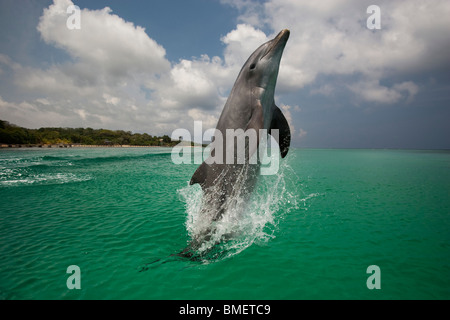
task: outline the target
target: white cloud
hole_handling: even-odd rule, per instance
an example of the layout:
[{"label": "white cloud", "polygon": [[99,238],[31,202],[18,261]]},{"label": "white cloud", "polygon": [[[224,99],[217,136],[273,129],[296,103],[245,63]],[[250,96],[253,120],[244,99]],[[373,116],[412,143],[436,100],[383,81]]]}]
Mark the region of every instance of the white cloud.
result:
[{"label": "white cloud", "polygon": [[65,12],[69,6],[74,4],[69,0],[54,0],[54,4],[45,9],[37,28],[44,41],[64,50],[77,61],[77,67],[83,67],[88,66],[90,71],[97,71],[99,75],[109,79],[115,79],[128,76],[132,73],[147,73],[151,74],[165,72],[170,68],[170,64],[165,58],[165,50],[146,34],[144,28],[132,24],[113,14],[111,9],[107,7],[101,10],[93,10],[83,9],[80,14],[80,29],[71,30],[65,26],[69,15]]},{"label": "white cloud", "polygon": [[378,81],[374,80],[368,80],[370,81],[359,82],[355,84],[349,85],[348,88],[358,96],[369,102],[374,102],[391,104],[397,102],[402,96],[400,92],[396,90],[380,85]]},{"label": "white cloud", "polygon": [[292,106],[286,105],[281,105],[280,108],[282,110],[285,117],[289,125],[291,132],[292,137],[294,135],[296,131],[294,126],[292,116],[290,111],[291,107]]},{"label": "white cloud", "polygon": [[55,122],[61,124],[61,126],[65,126],[69,117],[64,114],[58,107],[48,106],[37,101],[31,102],[31,103],[24,101],[20,103],[13,103],[6,101],[0,96],[0,113],[3,117],[7,115],[6,121],[7,120],[13,123],[19,123],[23,126],[30,128],[34,128],[36,123],[40,123],[43,126],[47,126],[49,127],[54,126]]},{"label": "white cloud", "polygon": [[220,0],[221,3],[230,5],[236,7],[240,12],[245,11],[245,15],[238,16],[238,22],[250,25],[261,28],[265,23],[261,20],[261,15],[264,11],[264,4],[258,1],[252,0]]},{"label": "white cloud", "polygon": [[311,90],[311,94],[321,94],[326,96],[330,96],[331,95],[336,91],[335,87],[329,84],[325,84],[323,85],[322,85],[318,88],[313,89]]},{"label": "white cloud", "polygon": [[[145,86],[153,91],[151,104],[178,111],[192,109],[197,111],[188,114],[197,114],[201,110],[209,116],[217,117],[225,103],[229,92],[241,67],[250,54],[260,45],[268,39],[263,32],[245,24],[241,24],[220,39],[225,44],[224,59],[216,56],[211,58],[205,54],[191,60],[183,59],[173,65],[170,71],[159,79],[148,81]],[[214,127],[215,123],[210,125]]]},{"label": "white cloud", "polygon": [[220,39],[226,46],[225,52],[224,52],[226,64],[230,67],[236,66],[240,69],[245,62],[254,50],[270,39],[260,30],[256,29],[252,26],[247,24],[238,24],[236,28]]},{"label": "white cloud", "polygon": [[192,121],[192,125],[194,121],[200,121],[202,122],[203,130],[215,127],[217,123],[218,119],[218,115],[213,115],[206,113],[202,110],[193,108],[195,109],[190,109],[188,112],[189,117],[191,117]]},{"label": "white cloud", "polygon": [[394,84],[391,88],[384,86],[380,85],[378,81],[374,80],[369,80],[367,81],[362,81],[358,83],[349,85],[348,88],[358,96],[362,98],[367,101],[379,103],[384,104],[392,104],[397,102],[402,99],[410,102],[419,90],[418,86],[411,81]]},{"label": "white cloud", "polygon": [[298,137],[300,138],[300,139],[305,137],[307,135],[307,131],[306,131],[301,128],[300,129]]},{"label": "white cloud", "polygon": [[50,105],[50,101],[49,103],[48,99],[44,98],[39,98],[35,100],[37,101],[35,102],[40,103],[44,105]]},{"label": "white cloud", "polygon": [[404,82],[396,84],[393,87],[393,89],[398,91],[401,92],[406,92],[407,94],[407,102],[411,102],[416,94],[418,93],[419,89],[419,88],[416,84],[411,81],[406,81],[408,82]]},{"label": "white cloud", "polygon": [[109,104],[113,104],[111,105],[117,106],[119,104],[121,99],[119,97],[115,97],[105,93],[104,95],[103,93],[103,98],[104,98],[106,103]]},{"label": "white cloud", "polygon": [[179,105],[183,107],[187,106],[196,107],[201,107],[205,109],[213,109],[217,107],[218,99],[219,97],[217,89],[217,84],[215,80],[214,75],[208,67],[218,67],[217,62],[211,62],[207,56],[203,56],[201,60],[197,61],[181,60],[178,64],[174,65],[170,72],[170,85],[165,85],[168,90],[162,89],[162,93],[175,99]]},{"label": "white cloud", "polygon": [[[419,0],[403,1],[378,1],[377,5],[381,7],[381,30],[372,31],[367,29],[366,21],[369,16],[366,12],[367,7],[373,2],[356,0],[310,1],[286,0],[269,0],[264,5],[264,9],[259,11],[259,17],[255,25],[266,25],[275,32],[288,27],[292,32],[281,63],[278,86],[281,92],[297,90],[314,83],[318,75],[350,76],[357,75],[363,78],[364,84],[351,83],[349,78],[345,79],[352,92],[364,100],[391,103],[398,102],[402,96],[400,87],[381,87],[378,81],[400,74],[405,75],[432,70],[444,65],[449,66],[450,34],[444,30],[450,30],[450,2],[443,0],[437,0],[424,2]],[[242,11],[241,20],[245,21],[247,17],[254,21],[255,10],[249,9],[248,1],[236,0],[228,0],[225,2],[231,4]],[[331,83],[314,90],[313,93],[331,94]],[[408,95],[411,100],[417,91],[417,84],[409,85]],[[359,87],[365,90],[352,90]]]},{"label": "white cloud", "polygon": [[86,122],[93,126],[114,126],[123,127],[119,121],[138,130],[148,130],[153,127],[161,131],[173,129],[179,126],[189,127],[188,118],[179,116],[184,112],[191,116],[195,114],[214,127],[216,120],[236,76],[244,61],[253,50],[268,39],[263,32],[247,25],[241,24],[221,39],[226,46],[223,59],[206,55],[190,60],[183,59],[171,66],[165,56],[165,50],[145,33],[144,29],[124,20],[116,15],[108,8],[97,10],[82,9],[81,14],[81,30],[70,30],[65,27],[68,15],[65,10],[73,3],[68,0],[54,0],[54,4],[44,10],[37,28],[44,40],[48,43],[62,49],[72,57],[73,61],[43,69],[20,67],[16,73],[16,84],[38,93],[53,96],[55,103],[63,103],[80,122]]},{"label": "white cloud", "polygon": [[[2,100],[2,110],[9,110],[3,113],[11,122],[31,127],[37,127],[50,125],[99,127],[151,132],[155,134],[167,133],[171,126],[176,126],[175,116],[168,116],[169,110],[160,110],[159,102],[173,98],[177,100],[175,105],[180,106],[184,96],[174,97],[169,89],[166,96],[163,89],[170,84],[158,79],[166,79],[172,70],[170,63],[165,57],[165,50],[146,34],[145,30],[113,14],[109,8],[98,10],[82,9],[81,14],[81,30],[71,30],[66,27],[66,21],[69,16],[66,12],[67,7],[73,4],[70,0],[54,0],[54,3],[44,10],[37,28],[43,40],[49,44],[61,49],[69,55],[72,59],[63,63],[53,64],[44,69],[19,65],[6,55],[0,55],[0,63],[9,66],[13,71],[15,85],[28,95],[36,95],[36,100],[19,103],[12,103]],[[148,89],[156,91],[149,99],[144,90]],[[17,112],[22,107],[25,113]]]}]

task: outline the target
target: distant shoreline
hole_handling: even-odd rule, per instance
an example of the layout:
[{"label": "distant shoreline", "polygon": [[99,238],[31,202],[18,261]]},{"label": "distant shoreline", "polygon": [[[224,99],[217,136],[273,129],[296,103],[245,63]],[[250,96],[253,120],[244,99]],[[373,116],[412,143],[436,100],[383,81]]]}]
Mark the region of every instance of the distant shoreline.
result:
[{"label": "distant shoreline", "polygon": [[[18,149],[22,148],[24,149],[33,148],[37,148],[48,149],[52,148],[56,149],[61,148],[172,148],[173,146],[166,145],[156,146],[132,145],[92,145],[70,144],[41,144],[37,145],[33,144],[0,144],[0,149]],[[190,147],[203,147],[200,145],[194,145]]]},{"label": "distant shoreline", "polygon": [[40,145],[20,144],[0,144],[0,148],[2,149],[13,148],[45,148],[43,149],[50,148],[105,148],[157,148],[159,147],[170,148],[170,146],[156,146],[122,145],[88,145],[66,144],[56,144]]}]

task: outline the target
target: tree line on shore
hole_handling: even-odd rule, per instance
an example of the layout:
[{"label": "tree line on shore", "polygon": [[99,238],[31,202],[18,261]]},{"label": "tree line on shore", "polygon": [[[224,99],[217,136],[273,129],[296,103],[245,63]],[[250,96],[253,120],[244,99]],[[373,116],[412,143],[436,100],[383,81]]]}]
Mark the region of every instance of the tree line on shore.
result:
[{"label": "tree line on shore", "polygon": [[54,128],[50,127],[37,129],[28,129],[9,123],[8,121],[0,120],[0,143],[5,144],[41,145],[52,144],[70,144],[93,145],[124,145],[147,146],[173,146],[180,142],[171,140],[168,135],[158,136],[153,136],[146,133],[133,133],[130,131],[84,128]]}]

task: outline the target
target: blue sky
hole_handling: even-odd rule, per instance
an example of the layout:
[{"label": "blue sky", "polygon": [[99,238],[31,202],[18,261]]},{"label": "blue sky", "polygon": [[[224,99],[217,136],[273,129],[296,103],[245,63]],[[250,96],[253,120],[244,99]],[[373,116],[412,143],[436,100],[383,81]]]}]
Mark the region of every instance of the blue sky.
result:
[{"label": "blue sky", "polygon": [[[377,1],[381,11],[381,30],[368,30],[366,20],[370,16],[365,9],[375,1],[348,0],[322,1],[278,0],[256,1],[247,0],[89,1],[57,0],[53,1],[1,0],[0,8],[0,119],[31,128],[50,126],[108,128],[169,135],[177,128],[192,130],[195,119],[203,121],[204,130],[214,127],[241,66],[253,50],[286,27],[292,31],[281,64],[275,99],[289,120],[293,134],[293,145],[297,147],[340,148],[395,148],[450,149],[450,21],[450,3],[446,1]],[[80,7],[80,30],[70,30],[65,26],[69,15],[66,10],[72,3]]]}]

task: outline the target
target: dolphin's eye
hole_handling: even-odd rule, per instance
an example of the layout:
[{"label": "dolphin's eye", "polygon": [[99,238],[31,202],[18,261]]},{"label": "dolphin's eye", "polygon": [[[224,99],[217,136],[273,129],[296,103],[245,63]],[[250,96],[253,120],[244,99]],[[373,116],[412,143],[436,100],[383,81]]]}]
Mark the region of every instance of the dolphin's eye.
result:
[{"label": "dolphin's eye", "polygon": [[256,65],[255,63],[254,63],[250,65],[250,70],[251,70],[255,69]]}]

